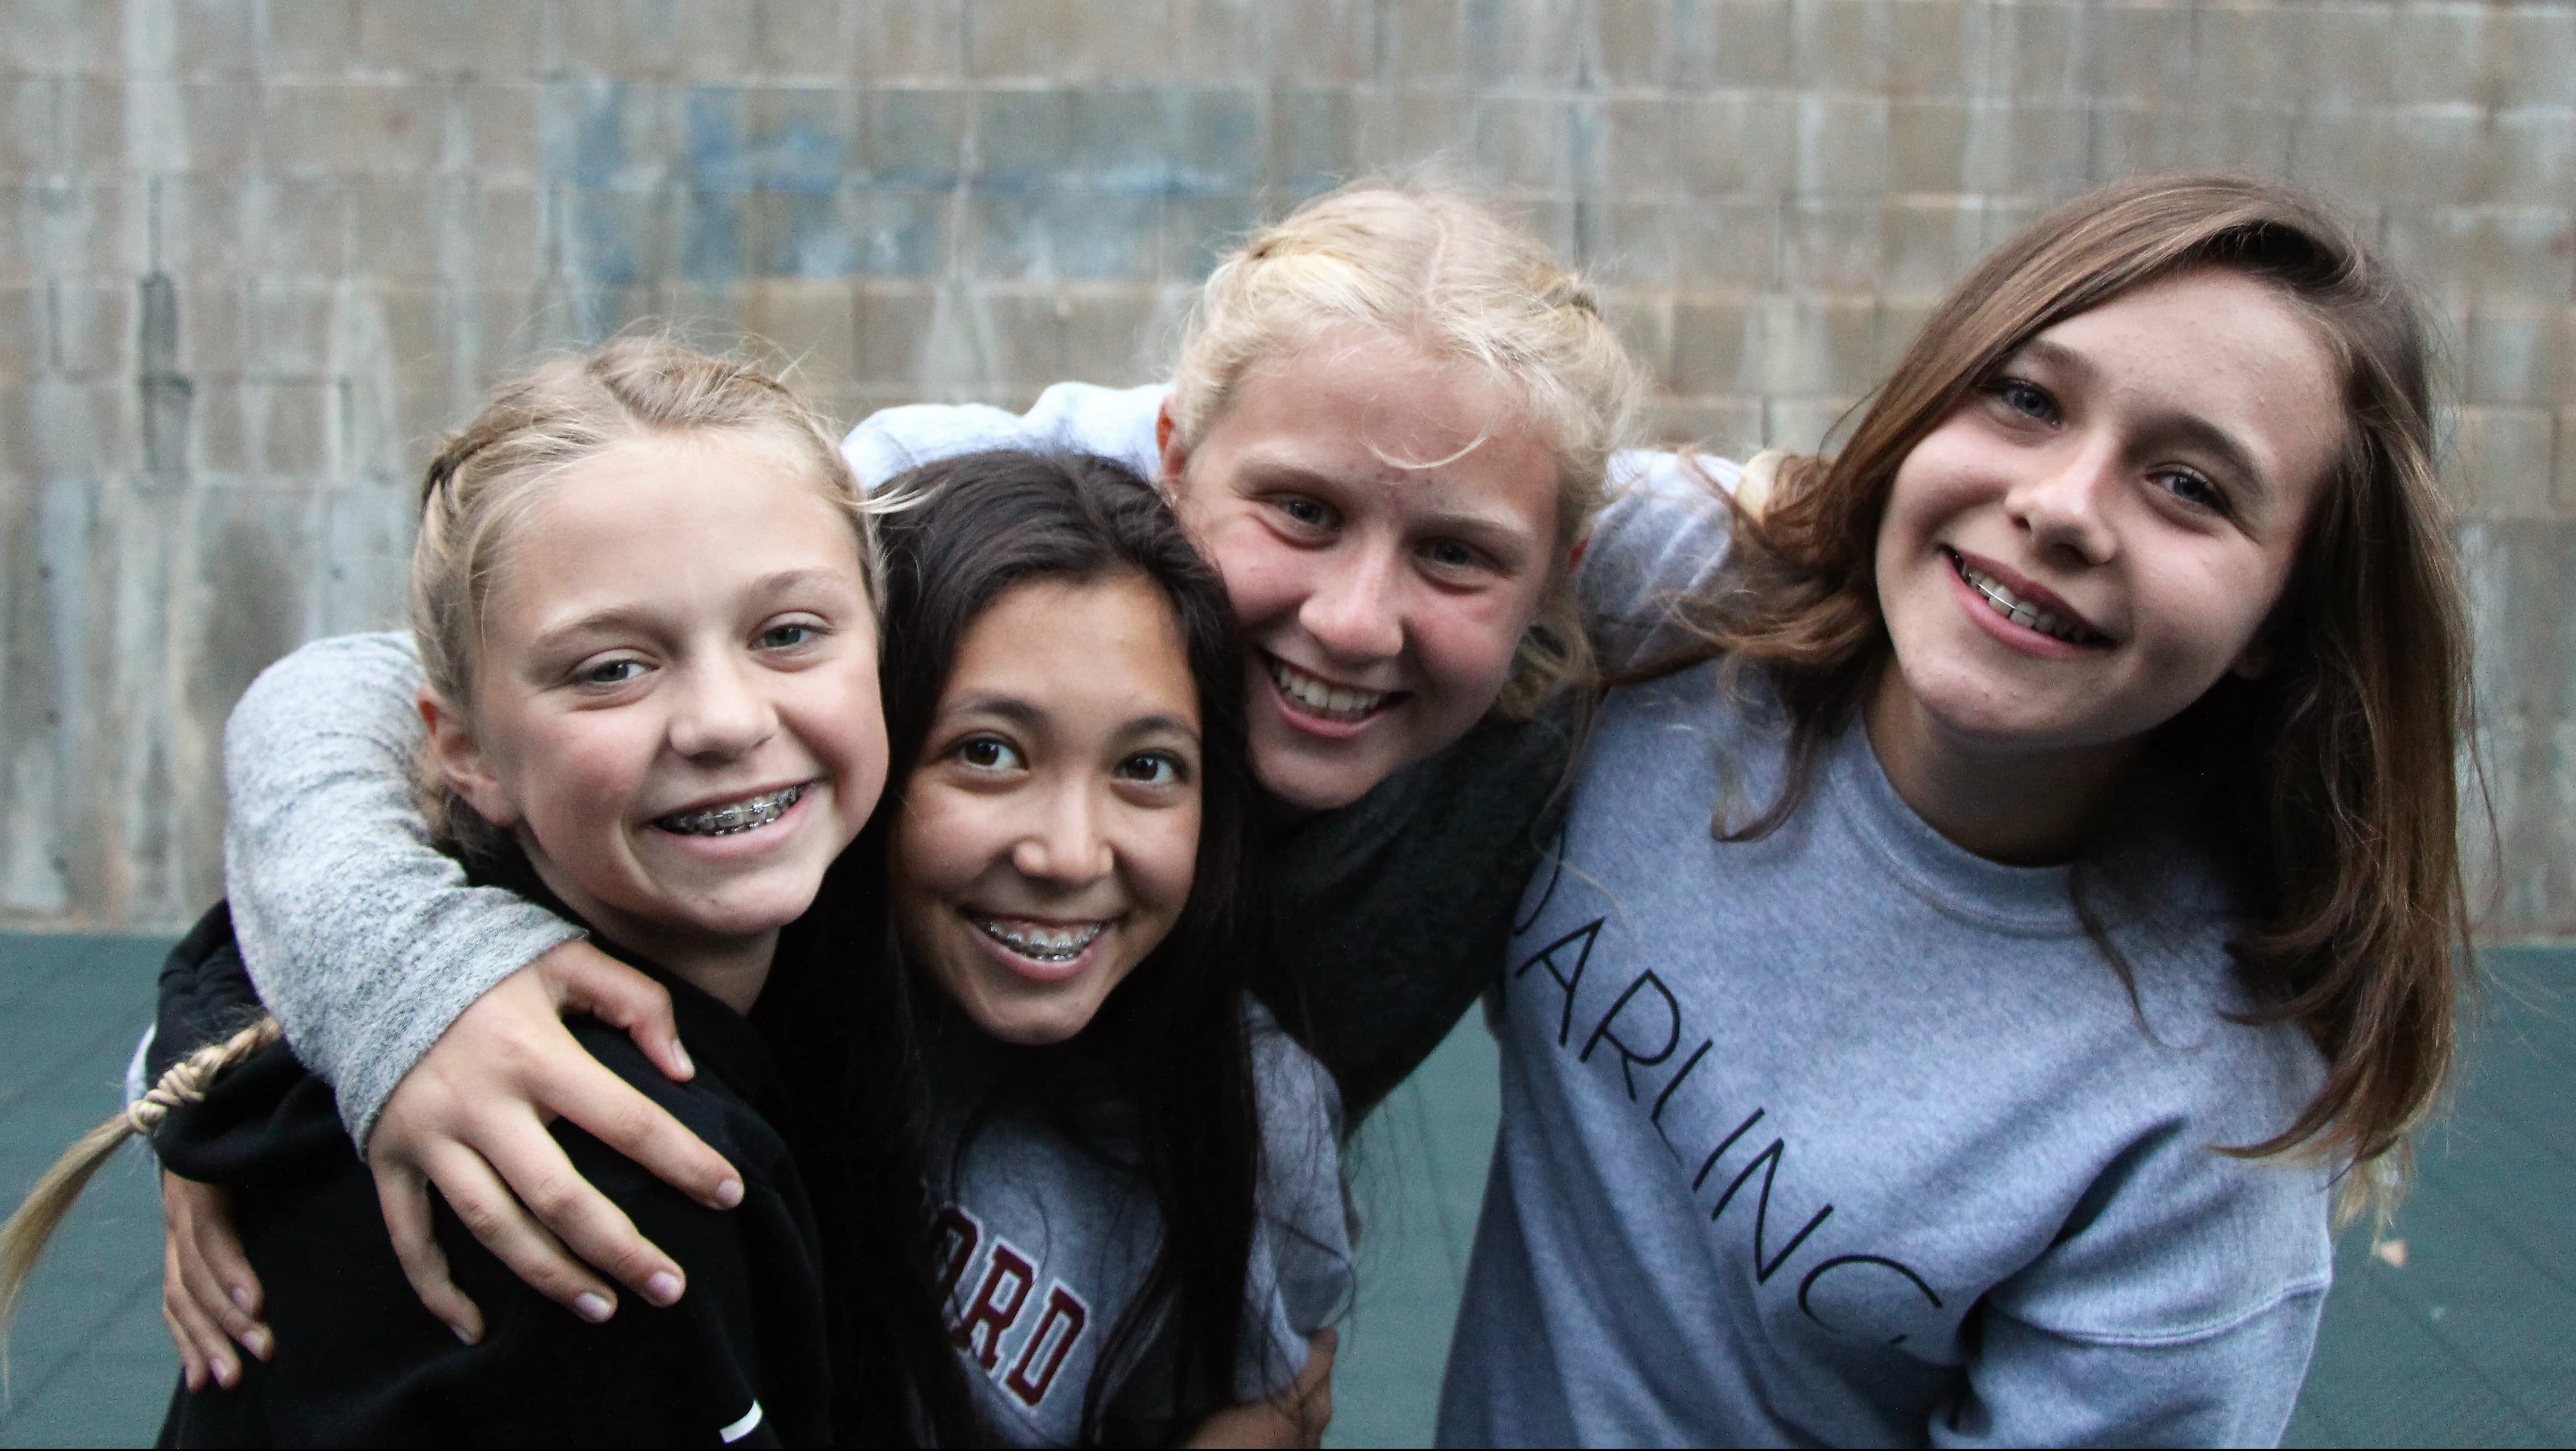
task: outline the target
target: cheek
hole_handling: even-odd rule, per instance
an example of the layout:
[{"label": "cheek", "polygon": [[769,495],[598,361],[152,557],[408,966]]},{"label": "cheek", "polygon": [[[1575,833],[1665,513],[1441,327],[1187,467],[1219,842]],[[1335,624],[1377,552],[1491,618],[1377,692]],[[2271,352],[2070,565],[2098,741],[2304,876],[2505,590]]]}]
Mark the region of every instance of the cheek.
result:
[{"label": "cheek", "polygon": [[1436,596],[1420,601],[1407,619],[1407,636],[1425,673],[1446,693],[1456,698],[1492,700],[1508,677],[1521,640],[1543,599],[1536,589],[1493,590],[1473,596]]},{"label": "cheek", "polygon": [[905,802],[888,843],[898,898],[923,901],[957,895],[977,880],[991,856],[991,836],[974,799],[934,783],[916,787]]},{"label": "cheek", "polygon": [[629,712],[599,710],[534,721],[510,733],[499,764],[505,788],[526,818],[526,824],[550,850],[563,851],[579,836],[598,836],[616,830],[639,804],[660,737],[646,721],[626,719]]},{"label": "cheek", "polygon": [[1153,914],[1164,919],[1176,918],[1185,905],[1194,883],[1202,816],[1199,806],[1156,812],[1144,818],[1130,848],[1132,890]]},{"label": "cheek", "polygon": [[1224,582],[1230,606],[1240,626],[1248,631],[1294,618],[1314,590],[1321,556],[1283,543],[1255,521],[1238,518],[1202,538],[1209,558]]}]

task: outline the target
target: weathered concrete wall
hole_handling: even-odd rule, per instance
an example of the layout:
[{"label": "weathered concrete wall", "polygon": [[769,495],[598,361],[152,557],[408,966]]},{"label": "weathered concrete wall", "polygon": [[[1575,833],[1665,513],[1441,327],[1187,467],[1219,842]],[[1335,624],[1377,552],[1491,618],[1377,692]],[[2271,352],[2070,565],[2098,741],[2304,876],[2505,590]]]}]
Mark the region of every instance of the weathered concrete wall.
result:
[{"label": "weathered concrete wall", "polygon": [[803,356],[807,387],[840,414],[921,398],[1023,402],[1048,380],[1150,378],[1192,285],[1226,235],[1342,176],[1429,156],[1508,195],[1610,285],[1620,321],[1663,381],[1659,429],[1724,448],[1811,442],[1904,341],[1939,288],[2047,201],[2140,166],[2229,162],[2298,176],[2350,206],[2442,303],[2456,343],[2466,498],[2504,842],[2500,931],[2576,933],[2576,396],[2576,4],[2369,1],[2138,4],[2056,0],[0,0],[0,825],[0,923],[116,927],[177,923],[219,890],[218,726],[262,664],[306,636],[391,622],[421,447],[513,359],[649,316],[754,329]]}]

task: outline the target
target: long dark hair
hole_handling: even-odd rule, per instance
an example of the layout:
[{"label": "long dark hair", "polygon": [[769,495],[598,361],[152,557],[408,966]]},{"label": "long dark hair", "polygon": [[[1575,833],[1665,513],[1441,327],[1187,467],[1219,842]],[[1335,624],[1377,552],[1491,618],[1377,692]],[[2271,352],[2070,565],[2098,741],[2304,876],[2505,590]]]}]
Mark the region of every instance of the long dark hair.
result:
[{"label": "long dark hair", "polygon": [[2225,679],[2158,733],[2170,805],[2209,822],[2247,898],[2252,931],[2230,946],[2262,1021],[2294,1022],[2320,1047],[2328,1070],[2319,1093],[2280,1135],[2239,1151],[2260,1156],[2303,1148],[2363,1172],[2347,1180],[2347,1208],[2403,1170],[2410,1130],[2435,1100],[2451,1061],[2468,926],[2461,870],[2455,751],[2472,746],[2465,610],[2437,478],[2427,330],[2408,288],[2329,208],[2284,182],[2235,175],[2179,174],[2135,178],[2069,200],[2008,241],[1951,292],[1866,409],[1840,455],[1789,460],[1762,514],[1737,513],[1728,577],[1713,595],[1684,607],[1703,638],[1696,657],[1723,656],[1763,668],[1792,715],[1789,785],[1779,801],[1734,837],[1760,836],[1795,810],[1823,740],[1849,723],[1891,650],[1872,575],[1876,539],[1899,464],[1977,384],[2038,332],[2153,282],[2199,267],[2229,270],[2276,288],[2304,312],[2341,364],[2345,436],[2266,634],[2273,665],[2259,680]]},{"label": "long dark hair", "polygon": [[[883,684],[892,768],[886,806],[860,839],[882,904],[888,834],[960,646],[975,621],[1007,593],[1027,584],[1140,577],[1162,594],[1183,641],[1201,718],[1201,827],[1192,892],[1172,931],[1114,992],[1090,1025],[1064,1045],[1015,1052],[997,1100],[980,1107],[969,1127],[1003,1110],[1030,1111],[1096,1156],[1133,1173],[1154,1197],[1162,1235],[1141,1291],[1106,1340],[1084,1400],[1084,1440],[1164,1439],[1232,1399],[1255,1217],[1261,1143],[1244,995],[1264,973],[1267,916],[1251,827],[1256,788],[1246,745],[1243,659],[1222,581],[1193,549],[1165,500],[1130,468],[1100,456],[989,451],[928,463],[888,483],[878,505],[886,563],[886,642]],[[1152,1427],[1106,1423],[1109,1378],[1150,1340],[1170,1353],[1168,1422]],[[885,942],[897,962],[906,956],[888,918]]]}]

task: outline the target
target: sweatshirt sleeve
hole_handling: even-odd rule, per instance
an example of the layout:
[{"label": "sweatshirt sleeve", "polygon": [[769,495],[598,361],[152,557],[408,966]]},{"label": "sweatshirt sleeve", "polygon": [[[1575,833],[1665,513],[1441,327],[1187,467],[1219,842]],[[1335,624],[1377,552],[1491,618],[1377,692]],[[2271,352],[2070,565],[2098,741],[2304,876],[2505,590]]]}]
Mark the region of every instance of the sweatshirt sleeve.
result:
[{"label": "sweatshirt sleeve", "polygon": [[2319,1283],[2283,1297],[2241,1321],[2188,1338],[2117,1340],[2082,1338],[2056,1333],[1992,1310],[1985,1314],[1980,1352],[1970,1368],[1968,1392],[1951,1413],[1929,1430],[1936,1446],[2277,1446],[2293,1414],[2320,1322],[2327,1287]]},{"label": "sweatshirt sleeve", "polygon": [[1677,607],[1709,587],[1724,563],[1731,538],[1731,516],[1722,494],[1734,492],[1741,472],[1733,462],[1633,451],[1613,460],[1613,496],[1595,520],[1577,573],[1577,587],[1603,668],[1614,673],[1647,664],[1687,646],[1691,637],[1679,622]]},{"label": "sweatshirt sleeve", "polygon": [[464,1008],[504,977],[580,932],[562,918],[503,889],[467,886],[461,865],[434,849],[410,795],[410,765],[422,735],[414,698],[423,675],[409,635],[389,633],[332,638],[308,644],[263,672],[235,708],[224,735],[227,799],[226,876],[235,932],[254,983],[307,1066],[334,1086],[349,1134],[362,1148],[387,1095]]},{"label": "sweatshirt sleeve", "polygon": [[[2209,1100],[2110,1165],[2048,1252],[1989,1291],[1975,1311],[1964,1392],[1928,1431],[1943,1445],[2275,1445],[2290,1422],[2332,1279],[2331,1184],[2324,1167],[2303,1161],[2246,1160],[2219,1154],[2210,1144],[2256,1142],[2287,1116],[2320,1072],[2305,1044],[2282,1041],[2270,1059],[2248,1054],[2193,1083],[2139,1085],[2136,1091],[2183,1102],[2196,1095]],[[2226,1034],[2233,1042],[2286,1040],[2294,1030],[2279,1026]]]}]

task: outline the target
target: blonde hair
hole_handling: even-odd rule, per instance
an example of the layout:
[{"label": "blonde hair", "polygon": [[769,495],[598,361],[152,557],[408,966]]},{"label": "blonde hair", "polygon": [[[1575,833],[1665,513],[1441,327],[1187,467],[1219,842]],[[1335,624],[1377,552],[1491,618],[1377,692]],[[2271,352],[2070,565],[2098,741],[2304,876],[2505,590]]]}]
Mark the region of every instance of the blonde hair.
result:
[{"label": "blonde hair", "polygon": [[[665,337],[646,335],[616,339],[586,354],[548,361],[501,385],[478,416],[448,439],[425,471],[422,517],[409,569],[409,615],[428,684],[457,709],[470,710],[473,659],[499,562],[514,528],[549,479],[617,445],[638,438],[722,431],[763,436],[782,444],[825,497],[846,511],[860,544],[864,582],[874,605],[881,572],[860,484],[839,449],[837,432],[775,377],[746,358],[706,354]],[[491,845],[491,831],[424,758],[415,767],[415,794],[435,840],[471,850]]]},{"label": "blonde hair", "polygon": [[1199,295],[1181,344],[1172,402],[1175,433],[1194,449],[1224,415],[1248,374],[1337,328],[1355,326],[1413,343],[1435,357],[1477,367],[1519,395],[1556,461],[1559,500],[1552,586],[1538,618],[1522,641],[1497,709],[1524,717],[1562,688],[1589,682],[1594,669],[1571,582],[1572,550],[1605,500],[1607,461],[1626,440],[1642,390],[1642,374],[1603,318],[1590,287],[1535,238],[1462,192],[1367,179],[1313,200],[1251,237],[1216,267]]},{"label": "blonde hair", "polygon": [[222,1072],[282,1039],[275,1019],[264,1017],[221,1042],[203,1047],[167,1070],[150,1090],[118,1114],[82,1136],[39,1179],[0,1231],[0,1364],[4,1364],[7,1334],[18,1300],[40,1254],[95,1174],[130,1136],[151,1137],[173,1109],[200,1101]]},{"label": "blonde hair", "polygon": [[[874,605],[881,573],[861,491],[830,426],[771,375],[744,359],[709,355],[660,336],[618,338],[584,355],[549,361],[498,387],[485,409],[444,444],[425,472],[422,518],[411,561],[408,606],[427,682],[458,709],[472,698],[472,664],[500,553],[545,481],[628,439],[721,430],[767,437],[783,443],[828,500],[844,506],[860,545],[864,584]],[[34,1261],[97,1170],[129,1135],[151,1136],[173,1108],[200,1100],[221,1072],[280,1039],[276,1021],[265,1018],[175,1064],[143,1098],[75,1143],[37,1183],[0,1233],[0,1341]],[[496,846],[494,832],[425,760],[415,763],[415,793],[435,838],[454,851]]]}]

